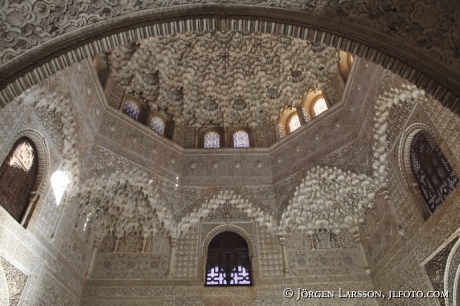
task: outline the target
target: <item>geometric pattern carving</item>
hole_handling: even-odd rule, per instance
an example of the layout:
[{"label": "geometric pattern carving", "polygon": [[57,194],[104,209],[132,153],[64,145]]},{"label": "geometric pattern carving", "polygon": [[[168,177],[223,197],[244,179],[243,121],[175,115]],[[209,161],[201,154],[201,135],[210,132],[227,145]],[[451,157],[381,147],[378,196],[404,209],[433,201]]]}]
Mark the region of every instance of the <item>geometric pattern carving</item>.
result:
[{"label": "geometric pattern carving", "polygon": [[434,138],[425,131],[419,131],[414,137],[411,144],[411,162],[412,170],[418,182],[422,194],[429,208],[432,214],[442,203],[459,182],[459,180],[442,153]]},{"label": "geometric pattern carving", "polygon": [[18,305],[20,299],[25,286],[28,279],[28,275],[24,274],[24,273],[2,257],[0,257],[0,263],[3,267],[4,272],[7,280],[9,296],[9,305],[12,306]]},{"label": "geometric pattern carving", "polygon": [[30,193],[35,183],[37,172],[37,154],[30,140],[22,138],[16,142],[0,168],[0,205],[5,208],[8,212],[15,220],[19,221],[24,213],[27,204],[29,200]]},{"label": "geometric pattern carving", "polygon": [[227,199],[224,204],[217,207],[217,209],[213,209],[207,216],[205,220],[208,221],[233,221],[231,222],[238,221],[249,221],[252,219],[244,212],[237,208],[236,204],[232,204]]},{"label": "geometric pattern carving", "polygon": [[40,295],[38,299],[38,305],[77,305],[78,298],[73,294],[56,279],[50,272],[46,271],[40,281],[38,286],[37,291]]},{"label": "geometric pattern carving", "polygon": [[247,132],[243,131],[238,131],[234,133],[233,134],[233,141],[234,147],[249,147],[250,145],[249,140],[249,136]]},{"label": "geometric pattern carving", "polygon": [[313,240],[315,250],[316,249],[325,249],[338,248],[337,235],[333,233],[326,229],[322,228],[315,231],[313,235]]},{"label": "geometric pattern carving", "polygon": [[313,251],[302,249],[288,249],[288,257],[290,270],[290,274],[294,276],[319,275],[332,275],[337,274],[342,275],[353,274],[361,270],[364,265],[359,248],[349,248],[351,249],[311,250]]},{"label": "geometric pattern carving", "polygon": [[[130,236],[123,237],[119,240],[119,244],[116,252],[141,252],[143,248],[144,253],[152,252],[153,253],[164,253],[168,254],[169,250],[169,237],[165,235],[159,235],[152,237],[146,237],[145,240],[140,237],[133,235],[128,235]],[[107,235],[103,240],[99,248],[99,252],[103,253],[106,252],[110,253],[114,251],[115,243],[115,237],[111,235]]]},{"label": "geometric pattern carving", "polygon": [[64,124],[62,121],[63,114],[54,108],[50,109],[50,105],[49,104],[45,106],[38,107],[35,112],[38,117],[52,139],[59,151],[62,152],[64,145]]},{"label": "geometric pattern carving", "polygon": [[119,252],[117,253],[99,253],[96,262],[94,269],[91,274],[91,279],[154,279],[165,278],[167,269],[168,259],[168,254],[160,253],[145,253],[137,252],[125,253]]},{"label": "geometric pattern carving", "polygon": [[259,247],[259,272],[261,278],[265,278],[278,277],[283,275],[283,267],[281,249],[281,245],[279,239],[271,232],[264,227],[258,226],[257,228]]},{"label": "geometric pattern carving", "polygon": [[[445,289],[444,279],[445,271],[446,266],[449,255],[457,240],[456,238],[447,245],[429,261],[425,265],[425,269],[432,284],[434,290],[441,291]],[[444,306],[445,302],[444,298],[438,298],[440,305]],[[451,295],[454,293],[452,291],[448,293]]]},{"label": "geometric pattern carving", "polygon": [[174,276],[180,278],[186,278],[188,279],[196,277],[197,269],[198,235],[198,232],[196,228],[192,228],[187,234],[177,240],[177,244],[175,260],[175,267]]}]

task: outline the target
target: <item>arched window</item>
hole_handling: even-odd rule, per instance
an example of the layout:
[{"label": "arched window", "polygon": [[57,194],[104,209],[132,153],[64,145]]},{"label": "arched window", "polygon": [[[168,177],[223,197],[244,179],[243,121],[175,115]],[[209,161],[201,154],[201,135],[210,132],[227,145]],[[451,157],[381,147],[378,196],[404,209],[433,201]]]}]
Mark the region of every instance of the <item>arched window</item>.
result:
[{"label": "arched window", "polygon": [[442,153],[439,147],[432,136],[425,131],[419,131],[414,137],[411,143],[410,157],[412,170],[418,182],[419,188],[431,213],[437,209],[456,186],[459,181],[455,173],[452,169]]},{"label": "arched window", "polygon": [[161,136],[164,136],[165,128],[166,127],[165,123],[161,118],[157,116],[153,116],[150,121],[149,127],[156,132]]},{"label": "arched window", "polygon": [[297,129],[300,128],[301,124],[298,116],[297,113],[293,113],[295,114],[291,116],[288,121],[289,133],[291,133]]},{"label": "arched window", "polygon": [[0,171],[0,204],[13,218],[19,222],[23,216],[28,204],[30,195],[36,181],[38,170],[38,160],[36,151],[32,142],[26,138],[21,138],[16,142],[1,166]]},{"label": "arched window", "polygon": [[206,267],[206,286],[212,286],[216,285],[233,286],[252,285],[251,274],[251,268],[247,243],[242,237],[235,233],[229,232],[224,232],[214,237],[211,241],[208,247],[208,253]]},{"label": "arched window", "polygon": [[315,101],[315,102],[313,106],[313,110],[315,117],[317,116],[328,109],[327,103],[323,97],[322,97]]},{"label": "arched window", "polygon": [[204,148],[220,148],[220,133],[219,133],[216,131],[209,131],[204,134]]},{"label": "arched window", "polygon": [[124,103],[123,108],[123,112],[131,117],[137,121],[140,113],[140,109],[136,102],[130,100],[126,100]]},{"label": "arched window", "polygon": [[249,135],[246,131],[240,130],[239,130],[233,133],[233,146],[237,148],[246,148],[250,147]]}]

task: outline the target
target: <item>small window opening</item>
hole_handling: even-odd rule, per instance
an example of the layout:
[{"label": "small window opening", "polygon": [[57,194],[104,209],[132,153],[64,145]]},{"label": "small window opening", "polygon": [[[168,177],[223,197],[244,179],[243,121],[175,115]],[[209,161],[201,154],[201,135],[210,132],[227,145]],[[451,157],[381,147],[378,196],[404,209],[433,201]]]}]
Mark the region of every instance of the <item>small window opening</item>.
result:
[{"label": "small window opening", "polygon": [[206,286],[248,286],[252,285],[251,272],[251,268],[247,243],[242,237],[235,233],[229,232],[224,232],[213,238],[209,245],[206,267]]},{"label": "small window opening", "polygon": [[129,100],[126,100],[123,107],[123,112],[131,117],[136,120],[138,120],[140,109],[138,105],[134,102]]},{"label": "small window opening", "polygon": [[149,127],[161,136],[164,136],[165,128],[166,125],[162,119],[156,116],[153,116],[151,119]]},{"label": "small window opening", "polygon": [[289,133],[291,133],[297,129],[300,128],[301,124],[299,118],[300,117],[296,114],[289,119],[288,127],[289,125]]},{"label": "small window opening", "polygon": [[233,134],[233,141],[234,147],[241,148],[246,147],[244,148],[250,147],[249,136],[248,132],[242,131],[241,130],[234,133]]},{"label": "small window opening", "polygon": [[319,98],[315,103],[313,107],[313,110],[315,114],[316,117],[328,109],[327,104],[324,98]]},{"label": "small window opening", "polygon": [[220,135],[218,132],[214,131],[208,131],[204,136],[204,148],[220,148]]}]

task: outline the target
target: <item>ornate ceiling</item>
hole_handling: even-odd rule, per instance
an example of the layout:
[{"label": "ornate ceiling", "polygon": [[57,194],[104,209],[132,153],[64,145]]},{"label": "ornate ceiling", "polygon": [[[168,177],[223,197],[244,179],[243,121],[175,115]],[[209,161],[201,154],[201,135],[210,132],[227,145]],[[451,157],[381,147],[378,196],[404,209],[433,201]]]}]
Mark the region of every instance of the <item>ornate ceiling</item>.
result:
[{"label": "ornate ceiling", "polygon": [[319,89],[337,91],[338,73],[337,63],[339,59],[338,50],[303,40],[267,34],[245,34],[238,32],[223,32],[201,33],[197,32],[145,39],[136,44],[121,46],[112,51],[109,57],[111,75],[125,92],[148,104],[152,110],[164,110],[179,124],[194,127],[216,125],[225,127],[239,125],[255,127],[264,121],[274,122],[285,107],[291,107],[299,104],[309,90]]}]

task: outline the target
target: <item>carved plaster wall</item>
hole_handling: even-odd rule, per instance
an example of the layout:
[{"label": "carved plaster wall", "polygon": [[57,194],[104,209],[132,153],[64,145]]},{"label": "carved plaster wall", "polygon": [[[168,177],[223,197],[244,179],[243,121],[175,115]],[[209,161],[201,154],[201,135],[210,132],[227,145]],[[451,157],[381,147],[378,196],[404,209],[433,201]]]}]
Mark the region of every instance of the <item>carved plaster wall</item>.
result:
[{"label": "carved plaster wall", "polygon": [[[379,98],[393,101],[391,106],[387,132],[387,138],[389,147],[388,184],[388,194],[376,200],[375,207],[365,214],[365,221],[360,234],[369,264],[374,285],[377,290],[414,290],[409,288],[425,291],[434,290],[448,290],[444,287],[445,270],[449,250],[443,247],[443,241],[451,241],[452,235],[458,228],[457,213],[452,214],[458,205],[458,189],[452,195],[444,202],[442,207],[431,216],[424,216],[419,207],[426,205],[417,190],[418,186],[413,186],[414,179],[409,178],[412,174],[407,168],[407,162],[401,154],[408,146],[410,131],[421,128],[432,132],[446,157],[458,174],[458,153],[452,153],[455,146],[450,140],[458,138],[458,132],[448,128],[449,122],[456,127],[459,119],[440,108],[435,110],[436,102],[409,86],[406,91],[390,98],[389,94],[392,90],[385,89]],[[388,82],[387,86],[402,81],[398,78]],[[421,300],[415,300],[410,303],[426,303]],[[450,289],[448,293],[452,296],[454,290]],[[392,304],[389,300],[382,304]],[[437,300],[427,302],[437,304]],[[443,299],[438,302],[444,304]],[[440,247],[445,249],[440,252]]]},{"label": "carved plaster wall", "polygon": [[2,264],[9,283],[10,305],[35,305],[45,302],[57,305],[63,303],[77,305],[80,299],[83,282],[81,268],[87,264],[85,259],[86,247],[83,242],[78,240],[78,235],[73,229],[73,223],[60,218],[64,211],[72,215],[66,206],[67,202],[66,197],[72,193],[72,188],[78,183],[79,175],[78,165],[79,155],[77,150],[79,127],[75,119],[69,89],[63,75],[59,74],[28,91],[11,103],[11,109],[1,113],[2,131],[8,131],[2,134],[0,153],[2,160],[6,155],[17,137],[27,136],[37,145],[40,171],[37,188],[38,200],[26,230],[14,220],[1,208],[0,252],[2,256]]}]

